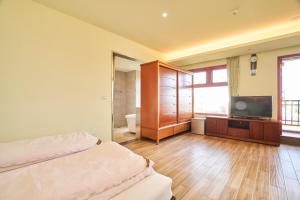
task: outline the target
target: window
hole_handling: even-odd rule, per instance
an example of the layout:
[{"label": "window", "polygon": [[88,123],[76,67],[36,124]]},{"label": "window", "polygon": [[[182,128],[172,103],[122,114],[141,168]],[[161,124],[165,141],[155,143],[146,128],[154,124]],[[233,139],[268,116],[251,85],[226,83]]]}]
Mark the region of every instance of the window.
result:
[{"label": "window", "polygon": [[222,86],[218,87],[205,87],[195,88],[194,91],[194,100],[195,106],[194,104],[194,109],[196,113],[200,113],[219,114],[227,114],[228,112],[228,86]]},{"label": "window", "polygon": [[212,78],[213,78],[212,82],[214,83],[227,82],[227,69],[220,69],[218,70],[213,70],[212,73]]},{"label": "window", "polygon": [[194,111],[197,113],[206,114],[227,115],[228,113],[229,99],[229,95],[227,77],[227,71],[226,66],[222,65],[222,66],[211,67],[191,70],[194,72]]},{"label": "window", "polygon": [[199,73],[195,73],[194,76],[194,84],[205,84],[206,82],[206,72],[197,72]]}]

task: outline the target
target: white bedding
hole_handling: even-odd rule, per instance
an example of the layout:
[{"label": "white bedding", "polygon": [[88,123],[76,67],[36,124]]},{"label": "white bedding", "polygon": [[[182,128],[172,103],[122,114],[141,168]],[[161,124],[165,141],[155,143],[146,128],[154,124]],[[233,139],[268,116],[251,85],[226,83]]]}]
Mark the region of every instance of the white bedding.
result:
[{"label": "white bedding", "polygon": [[112,142],[107,142],[89,149],[85,151],[52,160],[47,161],[18,169],[0,173],[0,199],[33,199],[50,200],[62,199],[66,200],[71,199],[86,199],[93,198],[93,196],[98,195],[98,199],[109,199],[117,194],[133,185],[153,173],[152,164],[152,161],[149,168],[147,164],[144,158],[138,155],[116,143]]},{"label": "white bedding", "polygon": [[[89,200],[102,200],[109,199],[129,188],[133,186],[142,180],[152,175],[153,169],[154,168],[149,168],[143,172],[121,183],[121,184],[111,188],[99,194],[95,194],[95,195],[90,197]],[[149,171],[150,169],[151,171],[151,172]]]},{"label": "white bedding", "polygon": [[97,144],[98,138],[88,133],[84,132],[80,132],[76,133],[59,135],[45,136],[37,138],[21,140],[10,142],[0,143],[0,171],[5,171],[9,169],[19,168],[20,166],[24,166],[51,159],[60,157],[65,155],[70,154],[88,149]]},{"label": "white bedding", "polygon": [[[171,189],[172,183],[172,179],[158,173],[154,172],[153,174],[145,178],[137,183],[133,186],[114,197],[110,200],[170,200],[173,195]],[[96,196],[91,200],[102,200],[99,198],[95,198],[98,196]]]}]

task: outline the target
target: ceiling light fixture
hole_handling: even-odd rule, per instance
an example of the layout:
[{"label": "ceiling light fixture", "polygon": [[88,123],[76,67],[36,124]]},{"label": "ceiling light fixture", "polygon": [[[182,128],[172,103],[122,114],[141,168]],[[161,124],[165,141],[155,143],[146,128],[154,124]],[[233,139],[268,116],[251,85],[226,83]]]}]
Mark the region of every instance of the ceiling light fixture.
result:
[{"label": "ceiling light fixture", "polygon": [[231,12],[232,15],[237,15],[239,12],[240,11],[239,8],[235,8],[237,9],[233,9]]},{"label": "ceiling light fixture", "polygon": [[163,12],[162,15],[162,17],[166,18],[168,15],[168,13],[167,12]]}]

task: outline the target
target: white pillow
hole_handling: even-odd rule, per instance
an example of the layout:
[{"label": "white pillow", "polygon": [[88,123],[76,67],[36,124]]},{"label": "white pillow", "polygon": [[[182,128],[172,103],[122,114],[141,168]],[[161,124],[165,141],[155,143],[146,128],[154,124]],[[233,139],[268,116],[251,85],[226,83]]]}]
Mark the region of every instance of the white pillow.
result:
[{"label": "white pillow", "polygon": [[0,143],[0,167],[8,167],[28,163],[47,160],[49,159],[58,157],[87,149],[97,144],[98,139],[94,136],[88,133],[83,132],[81,133],[76,133],[60,135],[49,136],[45,136],[37,138],[17,141],[6,143]]}]

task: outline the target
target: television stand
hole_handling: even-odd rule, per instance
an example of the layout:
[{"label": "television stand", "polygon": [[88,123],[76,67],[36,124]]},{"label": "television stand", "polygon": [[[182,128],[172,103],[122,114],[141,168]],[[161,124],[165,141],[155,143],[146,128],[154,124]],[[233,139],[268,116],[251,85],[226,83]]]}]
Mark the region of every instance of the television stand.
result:
[{"label": "television stand", "polygon": [[237,116],[232,116],[229,118],[237,119],[241,119],[241,120],[245,119],[248,120],[246,119],[251,120],[264,120],[268,121],[269,120],[273,120],[270,118],[266,118],[258,117],[254,117],[246,116],[248,117],[244,116],[245,117]]},{"label": "television stand", "polygon": [[281,126],[281,122],[277,120],[253,119],[240,118],[226,117],[207,117],[205,125],[206,125],[205,130],[206,135],[228,138],[260,143],[274,145],[280,145]]}]

